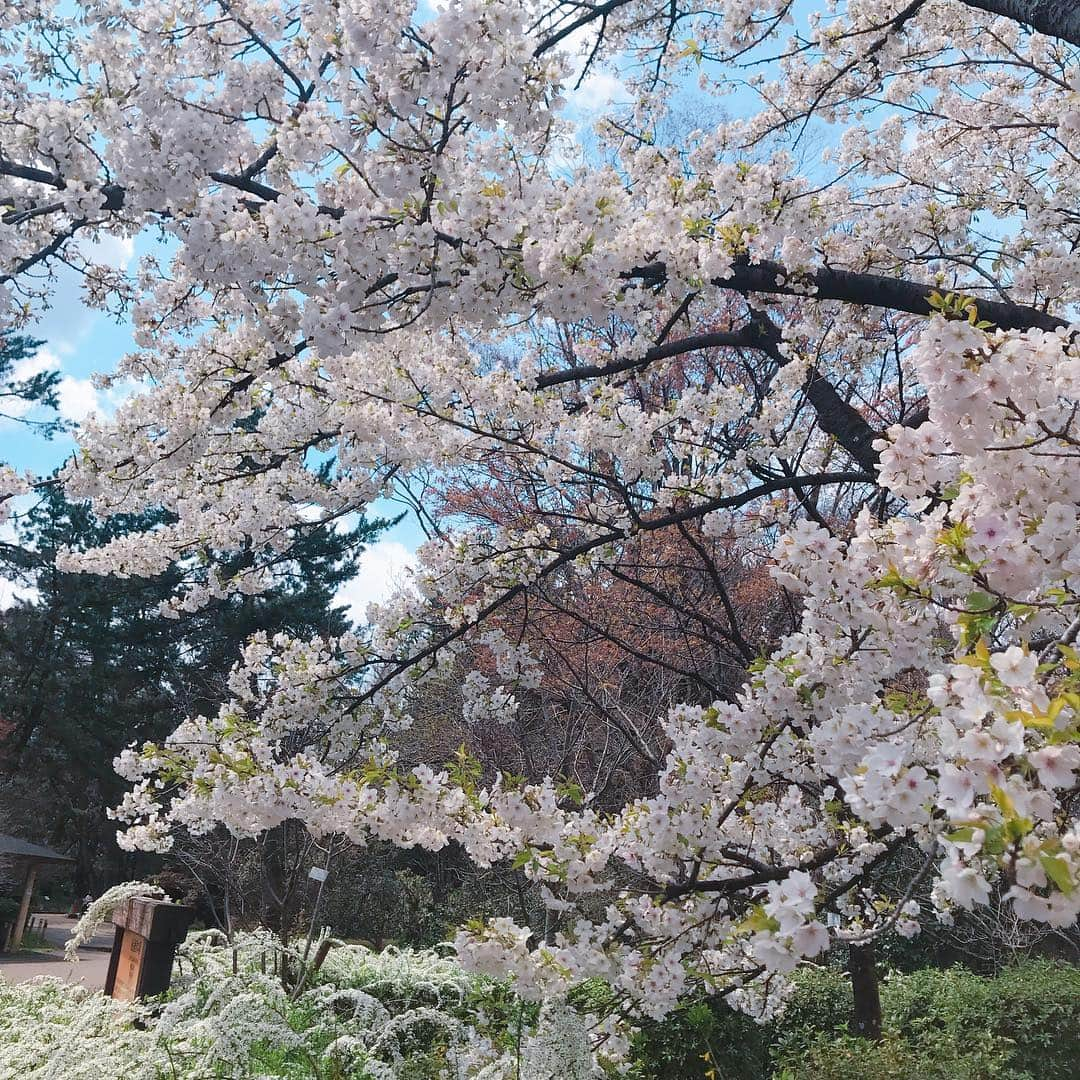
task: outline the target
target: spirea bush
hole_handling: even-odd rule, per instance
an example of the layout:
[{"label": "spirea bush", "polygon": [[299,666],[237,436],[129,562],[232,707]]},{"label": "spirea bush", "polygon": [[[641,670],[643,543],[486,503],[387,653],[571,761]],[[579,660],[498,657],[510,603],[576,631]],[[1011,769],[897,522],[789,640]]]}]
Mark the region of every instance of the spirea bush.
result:
[{"label": "spirea bush", "polygon": [[[262,1080],[268,1078],[343,1080],[580,1080],[614,1071],[618,1039],[605,1038],[603,1057],[590,1050],[589,1029],[604,1026],[567,1005],[547,1004],[542,1010],[518,1001],[499,983],[466,973],[457,962],[434,951],[387,950],[378,954],[363,947],[321,939],[286,950],[268,931],[240,934],[231,944],[216,930],[192,934],[178,953],[173,988],[160,1000],[130,1005],[112,1001],[99,992],[49,979],[14,986],[0,981],[0,1080]],[[313,959],[326,955],[317,970]]]}]

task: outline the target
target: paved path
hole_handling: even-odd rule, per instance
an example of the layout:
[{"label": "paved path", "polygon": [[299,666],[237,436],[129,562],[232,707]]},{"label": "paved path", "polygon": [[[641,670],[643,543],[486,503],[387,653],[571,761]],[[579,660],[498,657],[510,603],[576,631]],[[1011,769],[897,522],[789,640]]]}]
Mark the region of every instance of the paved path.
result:
[{"label": "paved path", "polygon": [[63,954],[63,947],[70,936],[76,920],[62,916],[46,915],[41,917],[49,921],[46,938],[56,947],[51,951],[24,951],[12,954],[0,954],[0,973],[8,982],[22,982],[43,975],[55,977],[71,983],[81,983],[94,988],[103,988],[107,972],[109,956],[114,931],[111,923],[100,928],[88,945],[80,949],[78,963],[67,962]]}]

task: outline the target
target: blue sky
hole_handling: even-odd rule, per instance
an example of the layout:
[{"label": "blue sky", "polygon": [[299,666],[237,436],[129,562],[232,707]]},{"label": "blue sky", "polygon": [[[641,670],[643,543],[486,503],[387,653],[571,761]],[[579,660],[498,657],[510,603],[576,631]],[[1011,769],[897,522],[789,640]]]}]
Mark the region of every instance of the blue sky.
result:
[{"label": "blue sky", "polygon": [[[50,309],[25,332],[44,341],[34,366],[61,371],[59,394],[61,416],[75,424],[93,412],[108,414],[117,402],[111,395],[125,392],[119,389],[104,394],[92,385],[91,375],[114,371],[120,358],[134,347],[129,323],[88,308],[82,303],[79,277],[75,271],[63,266],[57,268]],[[362,561],[359,578],[344,589],[343,598],[360,618],[367,602],[384,594],[390,583],[414,562],[414,552],[424,537],[413,515],[409,515],[373,545]],[[578,127],[577,147],[568,147],[565,165],[590,156],[592,122],[609,106],[629,103],[629,96],[621,80],[610,71],[595,69],[574,89],[575,77],[568,81],[566,114]],[[66,434],[47,440],[34,429],[10,420],[0,420],[0,460],[40,476],[52,472],[76,449],[76,438]],[[163,254],[159,238],[148,233],[131,240],[107,239],[95,247],[92,258],[121,267],[132,267],[141,256],[151,253]],[[720,100],[717,108],[736,113],[752,111],[757,105],[756,96],[747,89]],[[683,105],[698,109],[704,102],[692,78],[688,78],[680,97]],[[382,501],[370,507],[373,515],[394,517],[403,507]],[[5,590],[0,582],[0,609],[5,605]]]},{"label": "blue sky", "polygon": [[[92,412],[108,414],[115,402],[92,386],[91,375],[114,371],[121,356],[135,348],[128,319],[118,320],[82,304],[79,276],[67,267],[58,268],[49,311],[22,332],[44,342],[32,364],[24,365],[23,376],[35,369],[53,369],[62,373],[59,390],[60,410],[63,418],[76,424]],[[414,553],[424,537],[414,517],[409,516],[385,534],[362,556],[358,577],[342,589],[340,600],[350,606],[356,619],[361,619],[368,603],[380,599],[414,562]],[[13,420],[0,420],[0,460],[39,476],[50,474],[76,449],[77,436],[59,435],[47,440],[37,429]],[[159,247],[154,237],[145,236],[133,241],[108,240],[95,251],[94,258],[125,267]],[[381,501],[371,507],[372,516],[397,517],[403,508],[394,503]],[[0,611],[21,592],[0,579]],[[29,497],[17,501],[16,512],[30,504]],[[27,418],[50,415],[43,410],[27,413]]]}]

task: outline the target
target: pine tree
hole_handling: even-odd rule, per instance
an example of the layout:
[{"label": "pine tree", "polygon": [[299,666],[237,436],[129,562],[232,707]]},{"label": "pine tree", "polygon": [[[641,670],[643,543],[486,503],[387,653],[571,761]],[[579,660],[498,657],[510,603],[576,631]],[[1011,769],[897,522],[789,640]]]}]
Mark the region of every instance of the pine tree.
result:
[{"label": "pine tree", "polygon": [[44,418],[27,415],[27,406],[42,406],[49,410],[56,410],[59,404],[58,395],[60,373],[55,370],[20,370],[20,366],[33,359],[43,342],[27,336],[0,332],[0,418],[34,426],[38,433],[50,437],[65,426],[54,414]]},{"label": "pine tree", "polygon": [[161,512],[98,519],[85,504],[69,502],[56,484],[48,484],[38,504],[18,522],[18,542],[2,552],[8,571],[37,594],[4,613],[0,628],[0,812],[13,829],[60,847],[75,856],[78,895],[136,870],[116,848],[107,810],[121,799],[124,785],[111,766],[114,756],[132,741],[163,738],[186,713],[212,711],[222,696],[228,671],[251,633],[338,634],[350,627],[347,611],[334,603],[337,589],[354,575],[359,552],[389,523],[360,519],[348,530],[311,536],[280,568],[277,587],[258,597],[231,596],[181,620],[162,617],[159,606],[175,590],[183,570],[176,568],[150,580],[63,573],[56,565],[56,553],[65,546],[89,547],[166,520]]}]

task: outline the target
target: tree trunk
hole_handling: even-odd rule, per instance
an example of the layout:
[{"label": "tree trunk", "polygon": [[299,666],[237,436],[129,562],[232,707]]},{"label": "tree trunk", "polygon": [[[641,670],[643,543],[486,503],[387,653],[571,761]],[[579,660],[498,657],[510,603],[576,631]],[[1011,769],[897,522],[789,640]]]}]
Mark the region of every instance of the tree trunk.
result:
[{"label": "tree trunk", "polygon": [[1074,0],[963,0],[968,6],[1016,20],[1044,34],[1080,45],[1080,9]]},{"label": "tree trunk", "polygon": [[882,1031],[882,1018],[874,944],[870,943],[850,946],[848,966],[853,992],[853,1008],[849,1029],[853,1035],[861,1036],[875,1041],[880,1040]]}]

